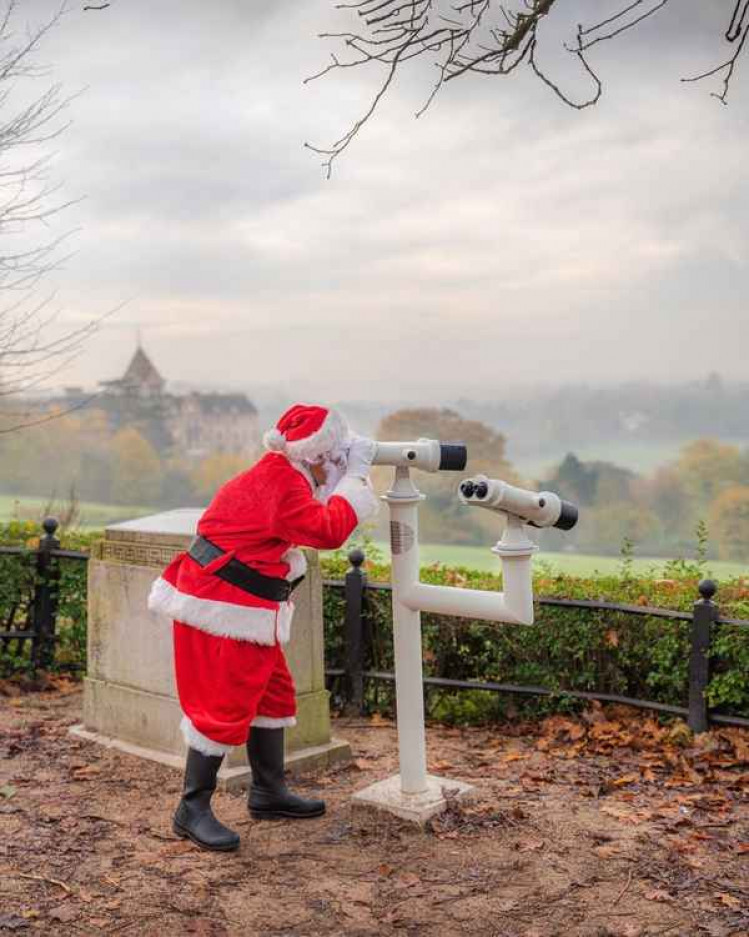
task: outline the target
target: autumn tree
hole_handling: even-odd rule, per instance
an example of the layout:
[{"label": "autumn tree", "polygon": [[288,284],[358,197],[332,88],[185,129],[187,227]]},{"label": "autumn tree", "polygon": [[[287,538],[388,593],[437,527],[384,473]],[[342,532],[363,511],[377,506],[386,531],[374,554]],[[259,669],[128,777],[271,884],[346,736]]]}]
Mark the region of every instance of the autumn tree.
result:
[{"label": "autumn tree", "polygon": [[112,448],[114,459],[112,470],[112,498],[114,503],[127,504],[154,503],[160,496],[162,484],[162,469],[159,457],[155,449],[135,428],[127,427],[117,433],[112,442]]},{"label": "autumn tree", "polygon": [[206,502],[212,498],[218,488],[227,481],[250,467],[247,457],[232,453],[214,453],[203,458],[190,473],[190,477],[195,494]]},{"label": "autumn tree", "polygon": [[577,539],[578,545],[582,551],[599,552],[614,554],[619,552],[624,542],[628,541],[640,548],[644,547],[652,549],[661,536],[661,527],[658,518],[654,512],[633,502],[618,501],[611,503],[600,503],[584,512]]},{"label": "autumn tree", "polygon": [[690,537],[699,518],[694,502],[685,485],[683,477],[674,466],[660,466],[650,477],[639,479],[633,484],[633,496],[637,504],[656,515],[660,523],[664,541],[673,544],[683,543]]},{"label": "autumn tree", "polygon": [[702,511],[727,488],[749,480],[744,477],[747,463],[736,446],[709,439],[700,439],[685,446],[680,452],[676,468],[686,490],[695,503],[698,510]]},{"label": "autumn tree", "polygon": [[720,493],[711,506],[709,518],[709,528],[711,535],[717,542],[720,559],[744,562],[749,561],[749,485],[736,485],[725,489]]},{"label": "autumn tree", "polygon": [[[512,482],[518,480],[505,454],[505,439],[502,434],[478,421],[465,419],[451,409],[420,408],[400,410],[384,418],[377,429],[377,439],[406,441],[424,437],[439,439],[444,442],[457,441],[465,443],[468,450],[468,463],[465,473],[444,472],[432,474],[414,472],[417,485],[428,497],[420,516],[421,534],[424,542],[443,543],[460,543],[485,542],[493,536],[496,540],[499,535],[498,519],[487,512],[468,509],[457,500],[457,488],[459,481],[466,475],[480,472]],[[392,478],[392,469],[381,467],[374,470],[373,480],[378,491],[385,491]]]}]

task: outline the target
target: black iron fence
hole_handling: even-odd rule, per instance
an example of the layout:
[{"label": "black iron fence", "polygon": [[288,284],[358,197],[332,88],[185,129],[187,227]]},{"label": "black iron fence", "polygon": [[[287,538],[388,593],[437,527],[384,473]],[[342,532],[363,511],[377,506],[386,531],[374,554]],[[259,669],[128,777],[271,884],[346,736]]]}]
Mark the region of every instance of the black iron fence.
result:
[{"label": "black iron fence", "polygon": [[[555,689],[539,686],[427,676],[423,679],[425,688],[439,688],[443,690],[472,690],[530,696],[563,696],[579,699],[623,704],[685,717],[693,732],[705,732],[711,723],[749,727],[749,719],[710,711],[706,692],[711,678],[711,642],[715,625],[729,625],[749,629],[749,620],[720,617],[718,605],[713,600],[718,586],[708,579],[699,582],[699,596],[691,612],[606,602],[542,597],[536,600],[537,605],[595,612],[607,612],[690,623],[690,649],[688,679],[688,706],[682,706],[608,693]],[[368,612],[368,592],[392,592],[390,584],[368,582],[363,566],[366,557],[358,548],[349,554],[350,567],[343,581],[325,580],[325,587],[344,591],[345,604],[343,667],[325,670],[330,681],[338,681],[341,696],[348,711],[364,711],[365,685],[368,681],[395,683],[393,672],[367,669],[368,645],[372,637],[372,622]]]},{"label": "black iron fence", "polygon": [[12,595],[4,597],[2,618],[0,622],[0,648],[3,654],[12,654],[17,658],[22,658],[24,649],[28,648],[28,669],[32,672],[49,669],[54,662],[56,645],[58,640],[57,627],[62,562],[88,563],[88,553],[61,549],[59,540],[55,535],[59,525],[55,518],[48,518],[43,522],[44,536],[40,538],[38,548],[33,550],[20,546],[0,546],[0,560],[9,560],[25,564],[26,575],[15,579],[19,584]]},{"label": "black iron fence", "polygon": [[[749,620],[722,617],[715,601],[716,584],[704,579],[698,586],[700,596],[690,612],[598,601],[539,597],[537,605],[593,612],[605,612],[689,623],[688,705],[684,706],[610,693],[500,682],[458,679],[444,676],[425,676],[424,687],[452,691],[471,690],[526,696],[557,696],[624,704],[685,717],[694,732],[706,731],[710,723],[749,726],[748,718],[710,711],[706,691],[711,678],[711,649],[716,625],[727,625],[749,630]],[[0,562],[12,560],[27,564],[26,587],[4,601],[0,621],[0,651],[21,657],[24,646],[28,649],[28,666],[31,671],[48,668],[53,664],[59,635],[57,630],[61,567],[62,562],[87,563],[88,553],[61,549],[56,533],[59,522],[49,517],[42,525],[45,533],[34,551],[25,547],[0,546]],[[369,612],[368,597],[375,593],[391,593],[390,584],[369,583],[363,568],[365,557],[362,551],[354,550],[349,555],[351,566],[343,581],[325,580],[326,588],[342,591],[344,596],[343,666],[327,669],[326,674],[331,681],[337,681],[341,696],[349,710],[364,710],[365,687],[368,682],[392,684],[396,678],[391,671],[367,668],[375,618]]]}]

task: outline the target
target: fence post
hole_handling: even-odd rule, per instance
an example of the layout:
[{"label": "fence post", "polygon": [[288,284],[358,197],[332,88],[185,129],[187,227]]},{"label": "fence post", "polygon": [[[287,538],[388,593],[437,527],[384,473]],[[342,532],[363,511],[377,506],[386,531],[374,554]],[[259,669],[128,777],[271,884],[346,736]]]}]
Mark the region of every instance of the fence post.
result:
[{"label": "fence post", "polygon": [[48,669],[54,660],[56,615],[58,602],[59,566],[52,555],[52,551],[60,548],[60,541],[54,536],[59,525],[55,518],[49,517],[42,522],[45,536],[40,539],[36,564],[36,580],[33,605],[33,621],[34,635],[32,651],[32,663],[34,670],[39,668]]},{"label": "fence post", "polygon": [[691,630],[691,649],[689,667],[689,703],[688,724],[693,733],[702,733],[709,729],[708,707],[706,697],[706,692],[710,677],[710,660],[711,626],[719,614],[718,607],[712,600],[717,590],[717,583],[707,579],[700,582],[698,588],[702,599],[694,603]]},{"label": "fence post", "polygon": [[362,568],[365,560],[365,553],[360,549],[353,549],[348,556],[351,566],[345,576],[345,686],[346,710],[352,713],[361,713],[363,709],[364,693],[363,680],[365,645],[362,615],[364,592],[366,584],[366,574]]}]

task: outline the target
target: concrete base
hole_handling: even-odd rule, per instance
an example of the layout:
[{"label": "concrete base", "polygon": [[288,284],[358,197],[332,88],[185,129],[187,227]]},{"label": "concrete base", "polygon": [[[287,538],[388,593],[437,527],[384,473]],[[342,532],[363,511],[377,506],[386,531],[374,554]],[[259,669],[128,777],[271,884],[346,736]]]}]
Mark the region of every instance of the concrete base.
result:
[{"label": "concrete base", "polygon": [[[294,775],[315,770],[323,770],[333,764],[351,759],[351,745],[345,740],[332,738],[329,743],[297,749],[286,754],[285,763],[287,771]],[[184,771],[184,756],[164,752],[156,749],[143,747],[118,738],[101,734],[87,730],[83,724],[77,724],[70,728],[69,733],[79,739],[103,745],[134,756],[147,759],[180,771]],[[220,790],[239,791],[248,787],[252,775],[247,764],[228,766],[225,761],[218,775],[218,785]]]},{"label": "concrete base", "polygon": [[423,827],[430,818],[442,812],[448,804],[444,791],[461,801],[469,800],[475,792],[475,788],[463,781],[427,775],[427,790],[416,794],[404,794],[401,789],[401,782],[399,774],[372,785],[354,794],[352,798],[353,812],[386,813]]}]

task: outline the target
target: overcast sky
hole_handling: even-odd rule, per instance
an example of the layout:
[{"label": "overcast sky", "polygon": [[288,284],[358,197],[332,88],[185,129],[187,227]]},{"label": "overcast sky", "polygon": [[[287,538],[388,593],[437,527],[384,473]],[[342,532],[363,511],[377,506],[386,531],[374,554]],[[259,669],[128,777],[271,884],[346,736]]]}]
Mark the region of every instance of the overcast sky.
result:
[{"label": "overcast sky", "polygon": [[[158,0],[115,0],[104,12],[81,12],[82,0],[70,0],[71,10],[44,48],[44,58],[70,91],[86,89],[70,106],[73,124],[59,141],[55,170],[70,197],[86,196],[66,217],[77,252],[55,279],[68,321],[94,316],[130,300],[105,326],[64,380],[89,385],[123,371],[140,326],[146,348],[167,379],[189,383],[252,387],[279,384],[286,393],[340,399],[496,397],[515,384],[618,381],[640,377],[673,382],[717,371],[729,378],[745,377],[749,337],[747,147],[749,132],[749,57],[737,74],[728,108],[710,97],[708,85],[681,85],[678,78],[720,62],[729,0],[680,0],[633,35],[599,47],[606,92],[599,106],[580,113],[566,108],[532,77],[454,81],[423,119],[412,119],[429,91],[431,75],[419,67],[406,77],[326,180],[318,158],[301,146],[306,139],[324,145],[345,130],[375,89],[377,75],[344,73],[304,87],[301,80],[324,64],[331,48],[315,36],[336,22],[332,0]],[[614,5],[561,0],[542,47],[543,60],[573,84],[577,79],[559,47],[584,12]],[[25,0],[20,11],[36,18],[55,7],[44,0]]]}]

